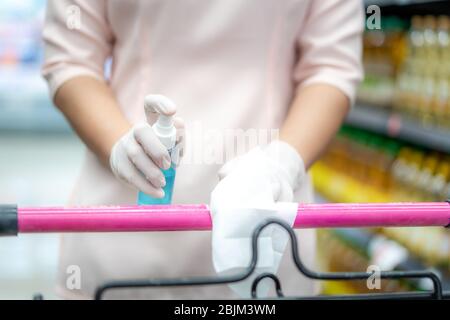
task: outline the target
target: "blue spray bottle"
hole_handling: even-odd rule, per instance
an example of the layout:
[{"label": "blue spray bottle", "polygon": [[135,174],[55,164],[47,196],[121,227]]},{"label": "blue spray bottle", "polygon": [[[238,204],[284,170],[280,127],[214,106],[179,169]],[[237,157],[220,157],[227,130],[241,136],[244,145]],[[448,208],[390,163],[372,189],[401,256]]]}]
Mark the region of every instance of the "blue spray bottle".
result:
[{"label": "blue spray bottle", "polygon": [[171,100],[164,96],[158,95],[149,95],[145,97],[144,107],[147,120],[150,120],[152,112],[159,114],[158,118],[152,127],[153,130],[161,142],[167,149],[172,160],[170,169],[162,170],[167,184],[163,188],[164,194],[164,198],[155,198],[139,191],[138,198],[138,205],[153,205],[170,204],[172,200],[172,196],[176,172],[176,166],[175,164],[178,159],[178,151],[176,145],[176,129],[173,122],[172,116],[163,115],[161,111],[166,110],[168,105],[171,105],[170,109],[175,109],[174,104]]}]

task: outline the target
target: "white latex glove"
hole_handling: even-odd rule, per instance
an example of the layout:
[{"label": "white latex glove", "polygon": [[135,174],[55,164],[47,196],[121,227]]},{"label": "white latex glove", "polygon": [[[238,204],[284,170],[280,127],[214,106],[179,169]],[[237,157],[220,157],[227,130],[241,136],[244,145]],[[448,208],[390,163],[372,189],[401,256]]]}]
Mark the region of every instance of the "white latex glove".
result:
[{"label": "white latex glove", "polygon": [[[118,179],[153,197],[160,198],[164,197],[164,192],[162,188],[166,184],[164,176],[161,170],[170,168],[172,161],[168,151],[155,134],[150,123],[150,111],[145,103],[144,105],[147,118],[147,122],[140,123],[135,125],[124,135],[116,142],[112,149],[110,157],[110,166],[113,173]],[[162,115],[173,116],[176,112],[176,106],[172,101],[163,96],[152,96],[153,98],[157,97],[160,101],[158,110]],[[181,118],[173,118],[174,124],[177,129],[177,148],[181,148],[182,141],[181,134],[184,124]]]},{"label": "white latex glove", "polygon": [[[298,203],[287,203],[293,201],[293,193],[306,175],[303,161],[295,149],[286,143],[280,141],[276,141],[264,147],[257,147],[246,154],[227,163],[219,172],[221,180],[211,194],[211,200],[210,207],[212,212],[213,228],[213,261],[216,271],[220,274],[235,274],[249,266],[251,255],[251,237],[256,226],[269,218],[277,218],[286,222],[292,226],[297,212]],[[249,297],[251,283],[255,276],[263,272],[276,273],[288,240],[286,232],[275,226],[270,226],[264,230],[259,239],[259,255],[257,268],[253,276],[246,281],[235,284],[229,286],[242,297]],[[263,295],[267,294],[268,286],[259,286],[258,294]]]},{"label": "white latex glove", "polygon": [[[273,201],[278,201],[287,202],[292,201],[294,192],[305,175],[305,170],[303,161],[297,151],[287,143],[277,140],[264,147],[257,147],[251,150],[246,154],[231,160],[224,165],[218,172],[219,179],[222,180],[230,174],[242,176],[240,186],[235,186],[239,189],[248,187],[248,184],[255,183],[250,179],[246,179],[246,176],[252,174],[263,175],[270,181],[272,188]],[[237,191],[229,195],[238,196],[243,194]],[[220,188],[220,183],[216,188]]]}]

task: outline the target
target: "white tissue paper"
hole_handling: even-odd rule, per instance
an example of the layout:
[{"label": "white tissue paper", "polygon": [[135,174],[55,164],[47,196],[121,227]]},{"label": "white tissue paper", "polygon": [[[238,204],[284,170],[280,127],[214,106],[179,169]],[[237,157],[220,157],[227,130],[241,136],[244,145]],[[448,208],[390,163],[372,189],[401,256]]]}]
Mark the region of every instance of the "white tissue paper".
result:
[{"label": "white tissue paper", "polygon": [[[251,183],[243,185],[240,174],[231,175],[222,180],[220,187],[215,189],[211,196],[211,208],[213,224],[212,238],[213,262],[216,272],[220,275],[228,275],[241,273],[250,265],[251,257],[251,239],[255,228],[268,219],[273,218],[281,220],[292,226],[297,215],[298,203],[277,202],[273,201],[273,186],[269,178],[265,175],[258,174],[258,169],[251,172],[246,172],[246,179],[251,179]],[[257,267],[252,276],[238,283],[230,284],[231,288],[242,298],[251,298],[251,285],[255,277],[266,272],[276,274],[289,238],[288,233],[278,225],[270,225],[264,229],[259,238]],[[260,282],[257,292],[258,297],[265,297],[273,283],[267,279]],[[231,190],[232,196],[226,193]]]}]

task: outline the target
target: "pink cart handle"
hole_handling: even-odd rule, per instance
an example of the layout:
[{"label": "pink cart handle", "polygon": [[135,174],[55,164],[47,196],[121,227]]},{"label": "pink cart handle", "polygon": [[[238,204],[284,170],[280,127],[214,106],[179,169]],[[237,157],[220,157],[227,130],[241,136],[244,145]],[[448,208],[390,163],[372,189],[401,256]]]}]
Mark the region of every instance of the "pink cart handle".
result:
[{"label": "pink cart handle", "polygon": [[[135,206],[68,207],[20,207],[4,205],[0,207],[0,235],[23,233],[58,232],[121,232],[210,230],[212,226],[210,211],[206,205]],[[294,224],[294,228],[332,228],[355,227],[398,227],[433,226],[448,227],[450,223],[450,204],[446,202],[440,203],[403,203],[363,204],[300,204]]]}]

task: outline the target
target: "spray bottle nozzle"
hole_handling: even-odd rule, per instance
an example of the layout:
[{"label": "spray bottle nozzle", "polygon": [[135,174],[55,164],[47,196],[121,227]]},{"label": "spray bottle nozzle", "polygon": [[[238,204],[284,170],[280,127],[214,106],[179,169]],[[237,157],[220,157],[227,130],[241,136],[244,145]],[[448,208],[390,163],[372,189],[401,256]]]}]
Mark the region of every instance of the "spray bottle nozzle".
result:
[{"label": "spray bottle nozzle", "polygon": [[174,102],[168,98],[162,95],[147,95],[144,100],[144,107],[147,120],[149,123],[151,120],[151,115],[156,113],[160,115],[157,120],[153,126],[155,133],[167,149],[170,149],[174,147],[176,139],[176,130],[174,126],[173,119],[172,117],[176,114],[176,106]]},{"label": "spray bottle nozzle", "polygon": [[144,100],[144,110],[148,121],[150,119],[150,115],[157,113],[164,117],[172,117],[176,112],[176,106],[174,102],[168,98],[162,95],[147,95]]}]

